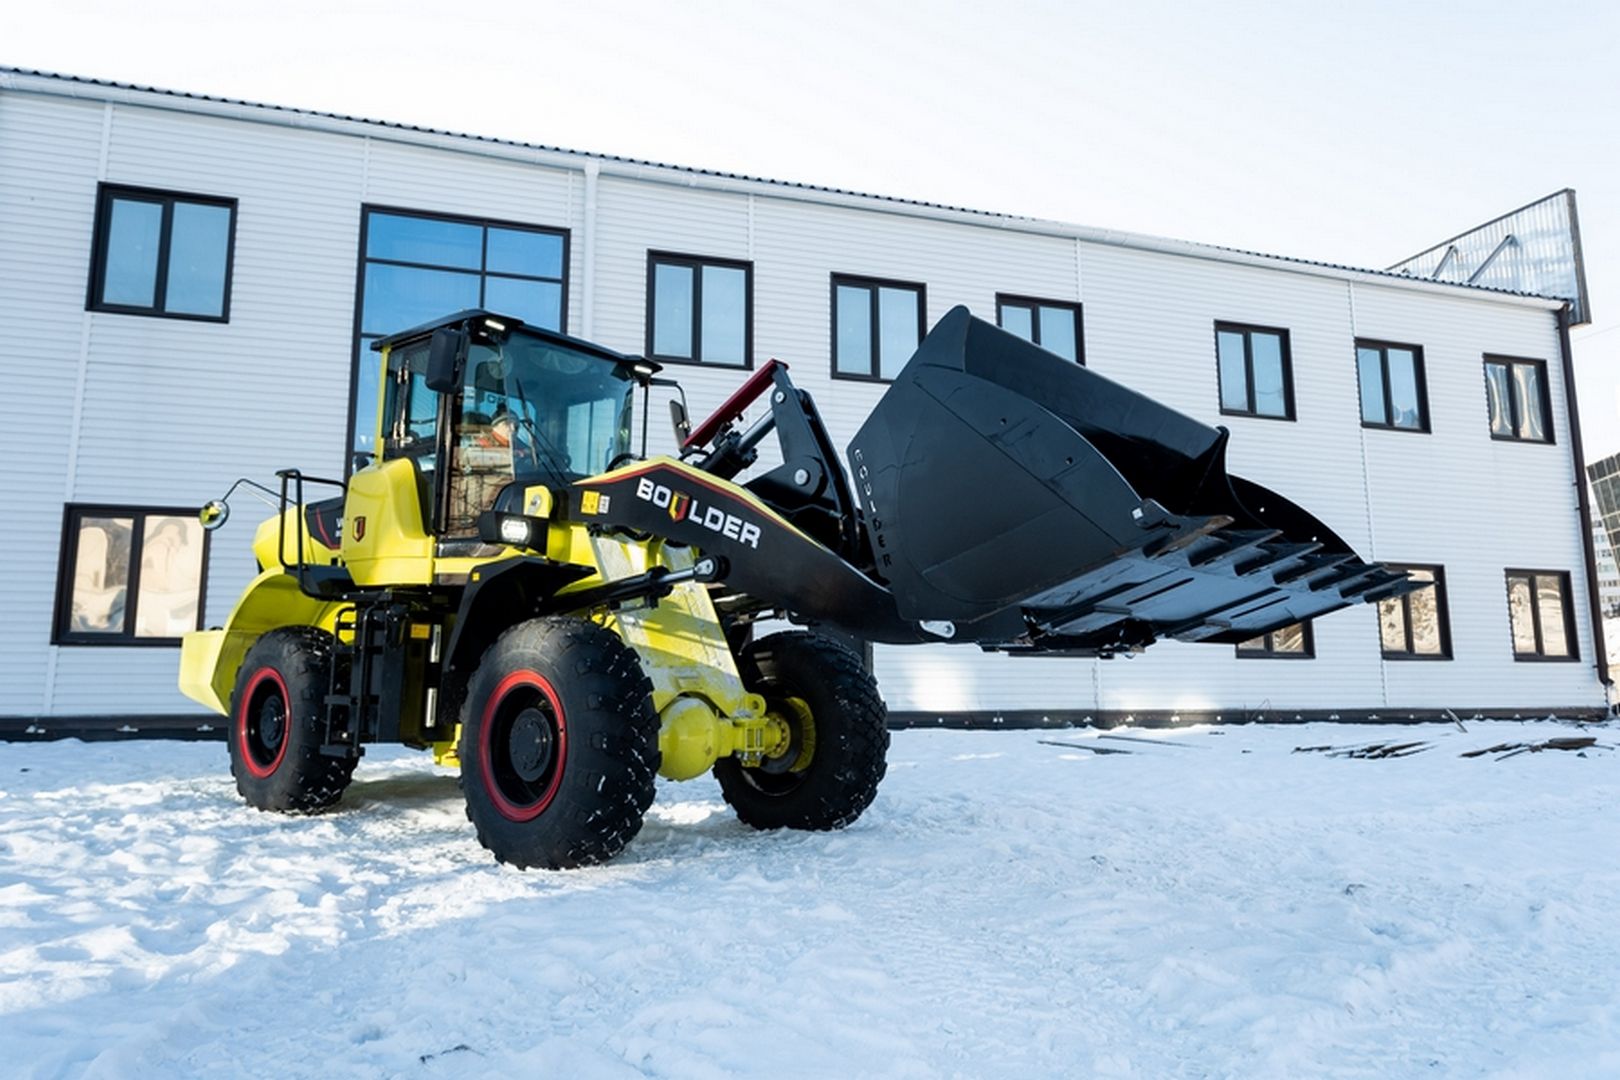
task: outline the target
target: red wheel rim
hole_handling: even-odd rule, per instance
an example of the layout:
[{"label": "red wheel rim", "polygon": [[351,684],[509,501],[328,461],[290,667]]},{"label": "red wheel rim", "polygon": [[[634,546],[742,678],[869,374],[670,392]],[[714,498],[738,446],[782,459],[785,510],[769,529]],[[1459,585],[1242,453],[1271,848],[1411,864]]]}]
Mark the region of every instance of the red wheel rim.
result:
[{"label": "red wheel rim", "polygon": [[480,719],[478,758],[484,787],[497,811],[510,821],[530,822],[544,812],[556,796],[566,765],[567,738],[564,712],[551,682],[537,672],[525,669],[512,672],[500,681],[486,703]]},{"label": "red wheel rim", "polygon": [[283,677],[273,668],[266,667],[256,672],[245,687],[238,703],[235,731],[239,751],[245,767],[252,776],[263,780],[274,775],[284,760],[290,740],[292,717],[289,694]]}]

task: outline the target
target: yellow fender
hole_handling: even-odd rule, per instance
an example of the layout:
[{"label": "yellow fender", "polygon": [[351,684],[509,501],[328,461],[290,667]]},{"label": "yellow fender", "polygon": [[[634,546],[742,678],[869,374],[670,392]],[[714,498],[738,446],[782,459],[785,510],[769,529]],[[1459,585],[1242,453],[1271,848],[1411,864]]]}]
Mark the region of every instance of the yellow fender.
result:
[{"label": "yellow fender", "polygon": [[179,688],[187,697],[224,716],[229,710],[229,700],[242,659],[258,638],[270,630],[291,626],[314,626],[330,631],[343,604],[310,598],[300,590],[295,576],[278,566],[260,573],[245,591],[222,629],[186,633],[182,639]]}]

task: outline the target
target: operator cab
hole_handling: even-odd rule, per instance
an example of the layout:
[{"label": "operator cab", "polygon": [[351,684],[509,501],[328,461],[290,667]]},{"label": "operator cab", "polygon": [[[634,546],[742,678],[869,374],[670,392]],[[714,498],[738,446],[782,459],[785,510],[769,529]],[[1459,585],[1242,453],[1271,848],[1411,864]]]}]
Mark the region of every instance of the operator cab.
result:
[{"label": "operator cab", "polygon": [[603,472],[633,457],[633,393],[658,367],[558,333],[527,326],[516,319],[471,309],[374,342],[387,356],[378,422],[381,460],[409,459],[417,471],[426,531],[445,540],[476,538],[479,514],[494,507],[503,490],[542,484],[561,494],[573,481]]}]

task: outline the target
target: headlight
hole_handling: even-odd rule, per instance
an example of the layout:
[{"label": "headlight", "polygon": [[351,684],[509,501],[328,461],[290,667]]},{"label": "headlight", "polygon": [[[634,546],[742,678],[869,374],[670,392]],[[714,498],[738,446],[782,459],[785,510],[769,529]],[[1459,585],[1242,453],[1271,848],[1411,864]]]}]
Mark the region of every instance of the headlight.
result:
[{"label": "headlight", "polygon": [[499,523],[499,533],[501,541],[512,546],[529,547],[532,535],[532,523],[522,517],[512,516],[503,516]]}]

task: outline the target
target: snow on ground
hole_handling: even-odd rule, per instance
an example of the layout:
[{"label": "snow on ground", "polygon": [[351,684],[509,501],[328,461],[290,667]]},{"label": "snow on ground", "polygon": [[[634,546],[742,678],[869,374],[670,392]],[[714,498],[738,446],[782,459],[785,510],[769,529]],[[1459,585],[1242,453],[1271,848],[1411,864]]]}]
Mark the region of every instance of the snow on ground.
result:
[{"label": "snow on ground", "polygon": [[[1140,743],[1092,732],[896,732],[889,775],[873,809],[838,834],[755,834],[731,818],[711,780],[664,785],[645,831],[615,864],[571,873],[516,872],[495,866],[472,838],[453,776],[411,751],[373,751],[337,813],[305,820],[256,813],[236,800],[221,743],[0,744],[0,1074],[28,1076],[533,1077],[1620,1076],[1620,751],[1459,758],[1463,749],[1581,733],[1563,724],[1474,723],[1457,727],[1264,726],[1125,733]],[[1356,761],[1293,748],[1423,739],[1433,748],[1407,758]]]}]

